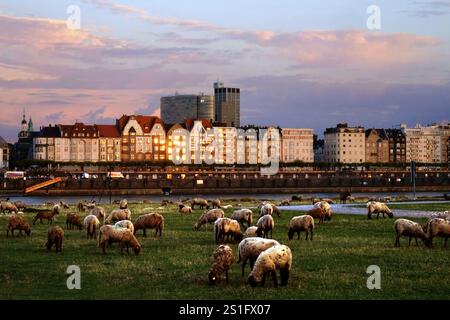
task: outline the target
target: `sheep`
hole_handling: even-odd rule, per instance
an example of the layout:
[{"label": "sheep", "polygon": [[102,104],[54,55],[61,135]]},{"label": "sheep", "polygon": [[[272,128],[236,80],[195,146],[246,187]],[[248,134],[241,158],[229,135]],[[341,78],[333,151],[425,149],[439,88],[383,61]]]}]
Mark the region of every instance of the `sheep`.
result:
[{"label": "sheep", "polygon": [[334,204],[334,200],[327,198],[322,198],[321,201],[324,201],[328,203],[329,204]]},{"label": "sheep", "polygon": [[68,230],[72,230],[75,226],[76,227],[80,230],[82,230],[83,226],[83,224],[81,223],[79,215],[75,213],[68,213],[66,216],[66,227]]},{"label": "sheep", "polygon": [[127,253],[129,253],[128,249],[131,247],[136,255],[139,255],[140,249],[141,251],[141,246],[139,242],[130,230],[125,228],[121,228],[116,226],[105,225],[100,228],[98,238],[98,247],[102,248],[103,254],[106,254],[106,246],[116,242],[120,243],[121,255],[125,246],[127,249]]},{"label": "sheep", "polygon": [[96,201],[91,201],[91,203],[86,203],[86,205],[85,206],[87,210],[91,210],[95,208],[96,206]]},{"label": "sheep", "polygon": [[238,264],[242,262],[242,276],[244,276],[246,262],[249,260],[250,264],[250,268],[253,269],[254,263],[257,259],[260,253],[275,245],[279,245],[278,241],[270,239],[264,239],[256,237],[251,237],[243,240],[239,243],[238,248]]},{"label": "sheep", "polygon": [[260,213],[259,217],[261,217],[265,215],[272,215],[273,213],[273,208],[272,204],[268,203],[266,203],[262,205],[260,209]]},{"label": "sheep", "polygon": [[426,228],[427,232],[428,242],[429,246],[432,246],[432,242],[433,238],[437,236],[446,238],[445,239],[444,245],[445,249],[447,246],[447,242],[450,235],[450,221],[438,218],[434,218],[436,219],[430,219],[427,224]]},{"label": "sheep", "polygon": [[128,209],[128,201],[125,199],[124,199],[120,201],[119,206],[120,209]]},{"label": "sheep", "polygon": [[368,219],[372,219],[372,214],[377,214],[377,219],[379,219],[380,212],[381,213],[383,214],[383,218],[385,218],[385,214],[386,214],[390,217],[388,218],[393,218],[393,214],[386,204],[379,202],[373,201],[369,201],[366,206],[367,206],[368,210]]},{"label": "sheep", "polygon": [[181,204],[180,206],[179,204],[179,208],[178,212],[184,214],[188,214],[192,213],[192,208],[190,206],[186,206]]},{"label": "sheep", "polygon": [[116,222],[114,226],[129,229],[134,235],[134,225],[131,221],[127,220],[123,220]]},{"label": "sheep", "polygon": [[82,212],[86,211],[86,203],[82,201],[79,201],[77,205],[78,212]]},{"label": "sheep", "polygon": [[289,199],[285,199],[281,201],[279,205],[280,206],[290,206],[290,201]]},{"label": "sheep", "polygon": [[69,209],[70,207],[68,204],[63,201],[60,201],[59,205],[63,208],[65,209]]},{"label": "sheep", "polygon": [[308,215],[314,218],[319,220],[319,224],[323,224],[324,220],[326,216],[326,213],[324,209],[320,207],[321,208],[314,208],[308,211],[307,210],[307,215]]},{"label": "sheep", "polygon": [[221,240],[222,242],[225,240],[225,236],[233,241],[233,240],[238,242],[242,240],[243,236],[240,229],[240,225],[238,221],[232,219],[226,218],[220,218],[215,221],[214,227],[215,231],[215,240],[217,245]]},{"label": "sheep", "polygon": [[224,211],[221,209],[211,209],[213,210],[206,211],[202,214],[194,226],[194,230],[197,231],[199,230],[201,226],[205,224],[205,231],[207,231],[207,224],[211,224],[215,222],[217,219],[225,217],[224,216]]},{"label": "sheep", "polygon": [[7,238],[9,235],[9,231],[11,231],[11,235],[14,236],[14,230],[19,230],[19,234],[23,234],[22,233],[23,230],[27,236],[31,236],[31,228],[27,220],[23,216],[15,214],[15,215],[10,216],[8,220],[7,233]]},{"label": "sheep", "polygon": [[87,233],[87,239],[92,239],[95,237],[97,229],[101,228],[100,227],[100,222],[98,218],[94,215],[89,215],[87,216],[86,216],[83,222],[85,229],[86,227]]},{"label": "sheep", "polygon": [[28,207],[27,206],[24,202],[20,201],[17,201],[13,203],[19,211],[20,210],[24,210]]},{"label": "sheep", "polygon": [[231,219],[237,220],[240,223],[244,226],[244,223],[248,224],[247,225],[247,227],[251,227],[253,217],[252,219],[253,214],[252,210],[248,209],[241,209],[233,212]]},{"label": "sheep", "polygon": [[297,216],[292,218],[290,222],[289,227],[288,236],[289,240],[292,240],[295,233],[297,233],[298,237],[299,240],[300,238],[300,232],[305,231],[306,235],[305,241],[306,240],[308,240],[308,235],[310,235],[310,239],[312,242],[313,238],[314,226],[314,219],[312,216],[308,215],[304,215],[300,216]]},{"label": "sheep", "polygon": [[53,226],[48,229],[48,240],[46,244],[48,251],[51,251],[52,246],[55,245],[55,247],[56,253],[61,252],[62,252],[62,245],[64,237],[64,231],[61,227],[57,226]]},{"label": "sheep", "polygon": [[54,223],[53,222],[54,216],[59,214],[60,212],[60,207],[59,205],[55,205],[52,210],[39,210],[33,220],[33,226],[39,218],[41,225],[42,223],[43,218],[44,219],[48,220],[48,224]]},{"label": "sheep", "polygon": [[95,207],[90,211],[90,215],[95,215],[98,219],[100,221],[103,223],[105,222],[106,212],[104,208],[102,207]]},{"label": "sheep", "polygon": [[208,274],[208,277],[210,285],[216,284],[220,279],[222,274],[225,273],[226,282],[228,283],[229,278],[228,271],[231,266],[234,262],[234,255],[232,249],[227,245],[219,245],[214,252],[213,257],[214,262]]},{"label": "sheep", "polygon": [[105,224],[114,223],[121,220],[131,220],[131,211],[128,209],[116,209],[112,211],[105,220]]},{"label": "sheep", "polygon": [[431,218],[440,218],[445,220],[450,221],[450,212],[448,211],[444,211],[446,212],[433,213],[431,216]]},{"label": "sheep", "polygon": [[208,201],[204,199],[199,198],[195,198],[191,200],[191,206],[194,211],[196,205],[200,207],[200,209],[209,209]]},{"label": "sheep", "polygon": [[151,214],[146,214],[141,216],[137,218],[134,224],[134,235],[135,233],[135,236],[137,231],[142,229],[143,231],[143,236],[146,237],[146,229],[156,229],[155,234],[155,238],[159,232],[159,237],[161,237],[164,229],[164,217],[161,215],[157,213],[149,213]]},{"label": "sheep", "polygon": [[395,247],[400,247],[400,237],[405,236],[409,237],[409,245],[410,247],[412,238],[415,238],[416,244],[418,246],[417,238],[420,238],[428,246],[428,238],[421,225],[417,223],[410,220],[404,219],[397,219],[394,223],[394,227],[396,234]]},{"label": "sheep", "polygon": [[256,233],[258,237],[264,236],[264,238],[268,238],[270,231],[270,235],[271,239],[273,235],[273,229],[275,225],[274,221],[271,215],[265,215],[258,220],[257,225],[257,229]]},{"label": "sheep", "polygon": [[216,208],[220,209],[221,207],[221,203],[220,199],[216,199],[211,201],[212,205],[213,210],[214,209]]},{"label": "sheep", "polygon": [[244,234],[244,237],[255,237],[257,236],[256,234],[257,228],[256,226],[252,226],[247,228]]},{"label": "sheep", "polygon": [[322,201],[315,203],[313,207],[316,208],[321,208],[325,213],[324,220],[326,221],[330,221],[332,218],[332,214],[331,207],[329,203],[325,201]]},{"label": "sheep", "polygon": [[[234,206],[231,205],[225,205],[220,207],[225,210],[230,209]],[[240,205],[237,206],[240,207]]]},{"label": "sheep", "polygon": [[321,201],[321,199],[319,198],[313,197],[309,200],[311,200],[311,204],[314,205],[316,203]]},{"label": "sheep", "polygon": [[278,217],[281,217],[281,211],[278,207],[273,205],[272,207],[273,211],[273,213],[277,214]]},{"label": "sheep", "polygon": [[0,210],[2,213],[6,213],[4,212],[7,211],[10,213],[18,213],[19,210],[15,204],[8,201],[5,201],[0,203]]},{"label": "sheep", "polygon": [[252,287],[256,287],[260,282],[263,287],[264,285],[267,274],[271,274],[275,288],[278,286],[276,270],[280,270],[281,286],[286,286],[289,278],[289,274],[292,266],[292,253],[289,247],[282,245],[276,245],[262,252],[259,256],[248,278],[248,281]]}]

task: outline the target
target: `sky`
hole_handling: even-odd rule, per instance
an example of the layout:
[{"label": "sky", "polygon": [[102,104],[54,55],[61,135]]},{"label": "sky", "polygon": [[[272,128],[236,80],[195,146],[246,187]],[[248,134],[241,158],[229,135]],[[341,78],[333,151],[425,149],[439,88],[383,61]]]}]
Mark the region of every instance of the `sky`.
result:
[{"label": "sky", "polygon": [[[343,122],[368,127],[396,127],[403,123],[408,125],[438,123],[450,120],[450,0],[433,1],[417,0],[303,0],[189,0],[150,0],[144,1],[82,0],[0,1],[0,129],[0,135],[11,142],[16,141],[24,108],[27,116],[32,116],[36,129],[43,125],[79,122],[105,124],[112,123],[123,114],[159,115],[159,97],[176,93],[213,93],[213,82],[220,80],[227,86],[241,87],[241,120],[243,124],[276,125],[283,127],[308,127],[321,135],[325,128]],[[373,11],[367,11],[372,4],[379,8],[379,28],[368,28],[368,20],[373,21]],[[73,28],[73,22],[79,22],[79,28]]]}]

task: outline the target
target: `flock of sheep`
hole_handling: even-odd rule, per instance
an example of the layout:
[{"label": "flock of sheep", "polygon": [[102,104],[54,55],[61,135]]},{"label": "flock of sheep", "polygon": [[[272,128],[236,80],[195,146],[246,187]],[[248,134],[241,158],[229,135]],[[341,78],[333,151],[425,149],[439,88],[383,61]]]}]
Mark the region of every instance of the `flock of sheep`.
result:
[{"label": "flock of sheep", "polygon": [[[272,234],[275,224],[274,215],[281,217],[281,212],[276,205],[263,201],[258,208],[259,217],[257,223],[253,226],[253,210],[244,208],[236,209],[228,219],[223,210],[230,206],[222,206],[220,200],[209,201],[200,197],[188,201],[176,203],[180,214],[191,214],[197,207],[204,211],[195,224],[193,229],[197,231],[204,225],[206,232],[209,224],[213,225],[214,237],[217,247],[213,254],[213,264],[208,274],[209,283],[216,284],[224,274],[228,283],[228,271],[236,260],[232,248],[224,243],[238,243],[237,263],[242,263],[242,276],[244,276],[246,263],[249,262],[251,271],[246,280],[251,286],[264,285],[266,277],[271,275],[274,286],[278,285],[276,271],[280,272],[281,286],[287,285],[292,265],[292,252],[290,248],[273,239]],[[121,251],[132,249],[137,256],[141,250],[141,245],[135,234],[141,229],[145,238],[147,229],[155,229],[155,236],[161,237],[164,229],[164,217],[158,213],[141,214],[133,223],[127,200],[118,201],[118,207],[108,214],[104,209],[95,203],[79,202],[77,206],[79,212],[66,214],[66,230],[86,228],[87,239],[97,239],[97,245],[104,253],[114,243],[118,243]],[[396,233],[395,246],[400,246],[400,236],[409,237],[409,246],[413,238],[418,246],[417,238],[421,239],[430,248],[434,237],[445,237],[445,248],[450,232],[450,212],[432,215],[425,226],[406,219],[397,219],[394,223],[394,229]],[[300,240],[300,232],[306,232],[305,240],[313,240],[316,219],[320,225],[331,220],[333,215],[329,201],[323,199],[314,204],[312,208],[303,215],[294,217],[289,221],[288,238],[291,241],[296,233]],[[19,211],[27,207],[24,203],[19,202],[1,201],[0,212],[10,212],[7,228],[7,237],[16,230],[29,236],[31,232],[31,226]],[[31,224],[47,220],[49,225],[53,222],[55,215],[60,214],[61,208],[70,208],[62,201],[49,209],[38,209]],[[48,239],[46,246],[49,251],[54,245],[57,252],[61,252],[65,231],[59,226],[50,226],[48,230]],[[386,204],[370,200],[367,204],[368,219],[372,219],[372,215],[393,217],[393,213]],[[88,214],[82,221],[79,214],[87,210]],[[279,205],[289,205],[289,201],[282,201]]]}]

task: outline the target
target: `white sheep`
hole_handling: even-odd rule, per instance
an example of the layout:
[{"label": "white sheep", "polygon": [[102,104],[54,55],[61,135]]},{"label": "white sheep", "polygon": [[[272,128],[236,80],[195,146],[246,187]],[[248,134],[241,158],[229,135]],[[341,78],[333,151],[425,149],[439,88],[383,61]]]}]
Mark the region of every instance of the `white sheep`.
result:
[{"label": "white sheep", "polygon": [[326,221],[330,221],[332,217],[332,213],[330,204],[328,202],[324,201],[321,201],[314,204],[314,208],[319,208],[323,210],[325,214],[324,220]]},{"label": "white sheep", "polygon": [[306,235],[306,239],[304,240],[308,240],[308,235],[310,235],[310,239],[312,242],[313,238],[314,226],[314,219],[312,216],[308,215],[304,215],[300,216],[297,216],[292,218],[289,225],[288,237],[291,241],[293,237],[296,232],[298,236],[298,239],[300,239],[300,232],[305,231]]},{"label": "white sheep", "polygon": [[249,237],[257,237],[256,230],[257,232],[257,228],[256,226],[252,226],[247,228],[244,234],[244,237],[248,238]]},{"label": "white sheep", "polygon": [[84,218],[83,223],[87,231],[87,239],[93,239],[95,236],[97,231],[100,227],[100,222],[96,215],[89,215]]},{"label": "white sheep", "polygon": [[128,220],[122,220],[117,222],[116,222],[114,226],[128,229],[129,230],[134,234],[134,226],[132,222]]},{"label": "white sheep", "polygon": [[273,205],[269,203],[266,203],[262,205],[260,209],[260,213],[259,217],[260,217],[267,215],[272,215],[273,213]]},{"label": "white sheep", "polygon": [[131,220],[131,211],[128,209],[114,209],[105,220],[105,224],[114,223],[121,220]]},{"label": "white sheep", "polygon": [[227,245],[220,245],[215,251],[213,255],[213,261],[214,259],[213,265],[210,270],[208,274],[209,283],[212,285],[217,283],[219,281],[222,274],[225,273],[227,284],[229,279],[228,272],[229,269],[234,262],[234,257],[232,249]]},{"label": "white sheep", "polygon": [[257,237],[251,237],[243,240],[239,243],[238,250],[238,263],[242,263],[242,276],[244,276],[245,266],[248,259],[250,263],[250,268],[253,269],[254,263],[257,259],[260,253],[275,245],[279,245],[278,241],[270,239],[265,239]]},{"label": "white sheep", "polygon": [[244,223],[248,224],[247,225],[247,227],[250,227],[252,223],[252,218],[253,214],[252,210],[248,209],[241,209],[233,212],[231,219],[237,220],[240,223],[244,226]]},{"label": "white sheep", "polygon": [[106,253],[106,249],[107,245],[115,242],[119,242],[120,244],[121,253],[123,253],[123,249],[126,247],[128,253],[128,248],[131,247],[136,255],[138,255],[141,249],[141,246],[139,242],[130,230],[123,228],[109,225],[105,225],[100,228],[98,238],[98,247],[101,247],[104,254]]},{"label": "white sheep", "polygon": [[240,225],[238,221],[232,219],[226,218],[219,218],[214,222],[215,237],[216,245],[221,241],[223,242],[225,240],[225,236],[228,240],[237,241],[241,241],[243,237],[240,229]]},{"label": "white sheep", "polygon": [[286,286],[288,281],[290,272],[292,265],[292,253],[289,247],[282,245],[276,245],[262,252],[259,256],[248,278],[248,281],[252,287],[256,287],[260,282],[263,287],[264,285],[266,276],[271,273],[275,288],[278,286],[276,270],[280,270],[281,285]]},{"label": "white sheep", "polygon": [[270,231],[270,235],[271,239],[273,235],[273,229],[275,225],[274,221],[271,215],[265,215],[260,218],[257,223],[257,229],[256,233],[258,237],[264,236],[264,238],[268,238]]},{"label": "white sheep", "polygon": [[415,238],[416,244],[418,246],[417,238],[419,238],[426,244],[428,244],[428,238],[420,224],[407,219],[397,219],[394,223],[394,228],[396,232],[396,236],[395,245],[396,247],[400,247],[400,237],[405,236],[409,237],[409,245],[410,247],[412,238]]},{"label": "white sheep", "polygon": [[447,247],[447,243],[448,239],[450,236],[450,221],[438,218],[434,218],[436,219],[430,219],[427,224],[426,229],[427,236],[428,238],[428,242],[429,246],[432,246],[432,242],[433,238],[437,236],[445,238],[444,247]]},{"label": "white sheep", "polygon": [[207,224],[211,224],[215,222],[217,219],[225,217],[224,216],[224,211],[221,209],[213,209],[208,211],[207,211],[202,214],[194,226],[194,230],[198,231],[199,230],[201,226],[205,224],[205,232],[207,229]]},{"label": "white sheep", "polygon": [[380,213],[383,214],[383,218],[385,218],[385,214],[386,214],[391,218],[393,218],[393,214],[386,204],[379,202],[373,201],[369,201],[366,206],[367,206],[368,210],[368,219],[371,219],[372,214],[377,214],[377,220],[379,217]]}]

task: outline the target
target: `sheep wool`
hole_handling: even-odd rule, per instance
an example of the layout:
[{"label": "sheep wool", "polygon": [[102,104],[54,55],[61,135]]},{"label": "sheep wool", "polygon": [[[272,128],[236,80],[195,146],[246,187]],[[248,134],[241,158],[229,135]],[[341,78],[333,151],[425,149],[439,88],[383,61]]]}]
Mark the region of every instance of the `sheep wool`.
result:
[{"label": "sheep wool", "polygon": [[55,248],[56,252],[62,252],[62,247],[64,236],[64,231],[61,227],[57,226],[54,226],[48,229],[48,240],[46,244],[47,250],[51,251],[52,246],[55,245]]},{"label": "sheep wool", "polygon": [[416,245],[418,245],[417,238],[419,238],[426,244],[428,244],[428,238],[420,224],[407,219],[397,219],[394,223],[394,227],[396,234],[395,246],[400,248],[400,237],[404,236],[409,237],[409,245],[411,245],[411,239],[415,237]]},{"label": "sheep wool", "polygon": [[310,237],[311,242],[313,240],[314,224],[314,219],[312,216],[308,215],[304,215],[300,216],[297,216],[292,218],[289,225],[288,237],[291,241],[293,237],[296,232],[298,236],[298,239],[300,239],[300,232],[304,231],[306,233],[306,237],[305,240],[308,240],[308,234]]},{"label": "sheep wool", "polygon": [[253,269],[254,263],[257,259],[261,252],[265,251],[269,248],[279,244],[279,242],[275,240],[270,239],[266,239],[255,237],[250,237],[252,238],[247,238],[243,240],[239,243],[238,250],[238,263],[242,263],[242,276],[244,276],[245,266],[248,259],[250,263],[250,268]]},{"label": "sheep wool", "polygon": [[14,232],[15,230],[19,230],[19,232],[21,235],[23,230],[27,236],[31,236],[31,229],[30,225],[24,216],[23,216],[15,214],[11,216],[10,216],[8,220],[7,231],[7,236],[9,236],[9,232],[11,231],[11,235],[14,236]]},{"label": "sheep wool", "polygon": [[234,255],[232,249],[227,245],[219,245],[214,252],[213,257],[214,262],[208,274],[209,283],[212,285],[217,283],[220,279],[222,274],[225,273],[226,279],[227,284],[229,279],[228,272],[229,268],[234,262]]},{"label": "sheep wool", "polygon": [[95,236],[97,231],[100,227],[100,222],[98,218],[94,215],[89,215],[87,216],[86,216],[83,222],[83,224],[87,231],[87,239],[94,239]]}]

